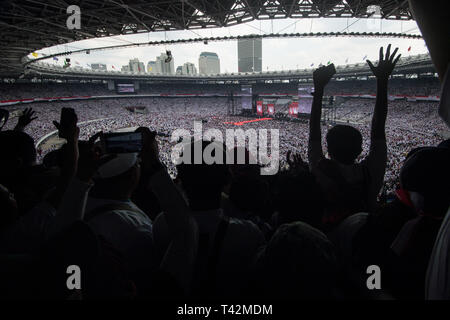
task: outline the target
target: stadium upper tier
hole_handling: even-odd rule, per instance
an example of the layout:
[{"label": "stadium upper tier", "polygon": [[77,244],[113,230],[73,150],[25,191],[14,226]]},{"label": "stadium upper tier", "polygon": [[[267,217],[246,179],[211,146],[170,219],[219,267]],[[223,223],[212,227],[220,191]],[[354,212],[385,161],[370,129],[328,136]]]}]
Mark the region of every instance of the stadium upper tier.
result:
[{"label": "stadium upper tier", "polygon": [[[57,82],[30,82],[26,79],[12,83],[0,83],[0,103],[8,100],[65,97],[92,97],[117,96],[116,90],[108,90],[108,84],[102,81],[86,82],[75,82],[71,81]],[[230,92],[237,96],[243,92],[240,84],[218,84],[210,83],[206,84],[188,83],[158,83],[141,81],[136,95],[195,95],[206,95],[229,96]],[[397,78],[391,79],[389,86],[389,95],[418,96],[440,96],[440,83],[436,77],[423,77],[418,79],[409,79]],[[342,81],[332,80],[325,90],[325,95],[374,95],[376,91],[376,80],[350,80]],[[252,93],[256,95],[298,95],[298,88],[304,85],[300,83],[256,83],[252,84]],[[305,83],[304,87],[312,87],[312,83]],[[130,97],[126,93],[123,97]]]},{"label": "stadium upper tier", "polygon": [[[208,82],[215,81],[220,82],[227,81],[236,82],[234,81],[242,82],[260,80],[289,80],[312,81],[312,68],[293,70],[241,73],[226,73],[206,75],[197,74],[195,75],[179,75],[138,73],[117,71],[105,71],[85,69],[80,67],[73,67],[65,68],[61,66],[44,62],[36,62],[29,65],[28,77],[37,76],[51,78],[86,79],[109,80],[156,80],[158,81],[171,80],[199,82]],[[400,59],[394,72],[394,75],[427,74],[435,74],[435,69],[429,55],[423,54],[421,55],[411,56]],[[336,67],[337,73],[337,77],[343,79],[364,76],[372,76],[372,73],[366,62],[361,63],[344,65]]]},{"label": "stadium upper tier", "polygon": [[[64,2],[65,1],[7,0],[2,2],[1,13],[2,17],[0,40],[0,75],[17,76],[23,73],[23,57],[34,51],[55,45],[86,39],[158,31],[196,29],[225,27],[248,22],[257,19],[314,18],[322,17],[363,18],[370,17],[374,14],[373,10],[368,10],[369,6],[378,5],[383,19],[412,20],[407,1],[387,0],[374,0],[370,1],[360,0],[309,0],[295,1],[223,0],[219,1],[199,0],[133,1],[121,2],[97,0]],[[82,29],[78,30],[67,29],[66,21],[68,17],[67,10],[68,5],[80,5]]]}]

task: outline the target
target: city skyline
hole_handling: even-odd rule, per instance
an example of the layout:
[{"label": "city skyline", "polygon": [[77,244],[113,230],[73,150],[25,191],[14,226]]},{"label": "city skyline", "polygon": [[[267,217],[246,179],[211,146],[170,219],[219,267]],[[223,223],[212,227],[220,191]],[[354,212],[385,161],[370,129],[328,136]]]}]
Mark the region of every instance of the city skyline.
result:
[{"label": "city skyline", "polygon": [[[335,31],[355,32],[392,32],[414,34],[420,34],[415,21],[389,21],[377,19],[370,19],[316,18],[314,19],[291,19],[271,21],[254,21],[237,26],[205,30],[195,30],[159,32],[85,40],[77,42],[45,49],[38,51],[47,54],[72,50],[140,42],[169,40],[217,36],[233,36],[249,34],[285,33],[300,32],[330,32]],[[366,62],[363,58],[377,60],[379,47],[392,43],[392,47],[399,47],[399,51],[403,57],[418,54],[429,53],[423,40],[369,38],[319,38],[285,39],[281,38],[265,39],[262,48],[262,55],[264,59],[261,71],[274,70],[303,69],[325,64],[330,61],[338,65]],[[201,42],[196,43],[138,47],[127,49],[117,49],[105,51],[93,51],[88,55],[84,54],[70,55],[74,61],[79,61],[80,65],[85,66],[95,61],[101,61],[107,64],[109,70],[119,70],[121,65],[132,56],[146,63],[151,59],[147,57],[154,57],[167,50],[171,50],[178,66],[188,62],[196,64],[201,52],[215,52],[220,56],[221,72],[234,72],[238,71],[237,41],[229,41],[215,42],[209,41],[208,44]],[[57,64],[62,64],[62,59],[58,60]]]},{"label": "city skyline", "polygon": [[[196,66],[195,63],[190,62],[186,62],[182,65],[177,66],[177,68],[174,67],[174,57],[171,57],[170,62],[164,62],[168,58],[167,53],[163,52],[153,60],[149,60],[146,65],[148,66],[145,68],[145,61],[141,61],[137,58],[130,58],[127,64],[121,66],[121,71],[124,72],[147,73],[152,74],[197,74],[197,70],[200,69],[200,60],[199,63],[199,67]],[[92,70],[106,70],[106,65],[101,63],[93,63],[89,65]],[[204,52],[199,55],[200,59]]]}]

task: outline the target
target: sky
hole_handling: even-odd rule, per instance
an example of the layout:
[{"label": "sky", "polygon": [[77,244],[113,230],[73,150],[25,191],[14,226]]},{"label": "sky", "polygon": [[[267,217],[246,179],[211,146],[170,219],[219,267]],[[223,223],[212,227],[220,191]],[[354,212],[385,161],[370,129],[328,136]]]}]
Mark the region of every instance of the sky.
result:
[{"label": "sky", "polygon": [[[415,21],[393,21],[376,18],[372,19],[340,18],[317,18],[309,19],[257,20],[236,26],[210,29],[144,33],[140,34],[85,40],[39,50],[38,53],[51,54],[69,50],[163,40],[171,40],[188,38],[244,35],[248,34],[322,32],[389,32],[415,34],[421,34]],[[402,56],[429,53],[423,40],[387,38],[360,38],[340,37],[338,38],[315,38],[263,39],[262,45],[263,53],[262,62],[264,71],[297,69],[310,68],[313,63],[315,67],[321,63],[325,64],[329,61],[339,65],[365,62],[364,57],[376,61],[378,58],[379,46],[387,46],[390,42],[393,47],[398,47]],[[228,41],[210,42],[206,45],[201,42],[197,43],[157,46],[149,46],[93,52],[89,54],[82,53],[70,55],[72,66],[76,66],[75,61],[81,66],[87,68],[87,64],[96,63],[106,63],[109,71],[114,66],[116,70],[120,70],[121,66],[127,64],[130,59],[137,58],[146,65],[148,61],[153,60],[166,50],[171,50],[174,60],[175,68],[187,62],[192,62],[198,67],[198,59],[201,52],[208,51],[218,53],[221,65],[221,72],[237,72],[237,41]],[[63,65],[63,58],[58,61],[50,59],[44,61],[52,63]]]}]

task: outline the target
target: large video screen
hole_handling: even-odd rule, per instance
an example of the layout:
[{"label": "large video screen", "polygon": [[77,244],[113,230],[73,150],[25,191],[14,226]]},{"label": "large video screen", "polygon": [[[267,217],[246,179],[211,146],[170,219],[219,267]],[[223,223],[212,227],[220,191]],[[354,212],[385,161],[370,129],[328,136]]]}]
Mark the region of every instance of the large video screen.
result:
[{"label": "large video screen", "polygon": [[117,93],[121,94],[134,93],[135,93],[135,89],[134,84],[118,84],[116,85]]},{"label": "large video screen", "polygon": [[298,113],[301,114],[309,114],[311,113],[313,98],[312,100],[312,96],[303,97],[305,96],[301,97],[299,97],[298,104]]},{"label": "large video screen", "polygon": [[299,86],[298,89],[298,114],[310,114],[311,112],[313,96],[310,94],[314,91],[313,87],[309,86]]}]

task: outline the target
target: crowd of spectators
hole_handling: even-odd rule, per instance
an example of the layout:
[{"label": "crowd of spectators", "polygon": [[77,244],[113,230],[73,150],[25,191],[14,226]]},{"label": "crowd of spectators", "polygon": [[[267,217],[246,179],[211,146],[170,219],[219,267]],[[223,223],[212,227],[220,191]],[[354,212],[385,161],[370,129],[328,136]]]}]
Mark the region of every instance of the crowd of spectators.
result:
[{"label": "crowd of spectators", "polygon": [[[389,44],[385,55],[382,47],[377,67],[368,62],[376,80],[377,101],[356,100],[339,108],[338,124],[321,122],[324,93],[334,73],[331,65],[314,71],[314,92],[310,119],[306,123],[272,120],[245,122],[249,117],[228,115],[230,101],[226,98],[128,98],[31,104],[16,118],[10,118],[0,133],[0,209],[1,295],[12,298],[106,299],[156,299],[190,297],[214,298],[367,299],[387,298],[412,299],[445,296],[448,290],[441,292],[441,281],[448,282],[448,271],[427,277],[427,272],[448,259],[448,252],[439,249],[439,229],[448,227],[450,142],[439,135],[447,129],[437,116],[437,104],[388,101],[389,78],[398,60],[397,49],[392,52]],[[169,141],[173,131],[182,128],[193,131],[194,121],[200,121],[204,129],[278,129],[280,136],[280,170],[271,175],[261,175],[264,164],[251,162],[253,155],[244,147],[244,163],[209,162],[206,158],[196,159],[198,151],[224,159],[233,151],[219,141],[190,139],[182,148],[183,161],[173,164],[171,155],[175,142]],[[98,141],[103,133],[126,128],[142,136],[142,149],[138,152],[110,153]],[[54,129],[66,142],[41,154],[42,164],[38,160],[35,141]],[[375,265],[383,269],[383,290],[368,290],[369,286],[380,287],[376,280],[368,280],[367,268]],[[69,265],[82,269],[81,286],[67,279]],[[128,111],[133,107],[145,107],[145,113]],[[18,106],[5,107],[13,112]]]},{"label": "crowd of spectators", "polygon": [[[244,126],[236,126],[232,123],[248,120],[245,116],[228,116],[229,102],[227,98],[123,98],[114,99],[38,103],[33,105],[38,119],[27,126],[27,132],[37,141],[49,133],[55,131],[52,121],[57,120],[62,107],[71,107],[79,114],[80,128],[80,138],[85,139],[100,131],[108,132],[120,129],[147,126],[161,134],[161,155],[172,176],[176,175],[175,165],[170,161],[171,148],[175,145],[162,135],[170,136],[175,129],[182,128],[192,131],[194,121],[207,120],[203,124],[204,131],[211,128],[221,130],[225,136],[225,129],[278,129],[280,134],[280,167],[286,166],[286,155],[289,150],[299,153],[305,160],[307,153],[308,129],[307,123],[274,121],[249,123]],[[403,101],[391,101],[386,131],[389,153],[385,181],[385,192],[392,193],[398,185],[398,175],[404,159],[410,150],[418,147],[438,144],[447,130],[437,114],[438,103],[434,102],[409,102]],[[360,130],[363,136],[363,150],[360,159],[367,155],[369,149],[370,123],[373,112],[373,101],[366,99],[349,99],[336,108],[336,121],[351,124]],[[145,107],[145,113],[130,113],[125,107]],[[38,160],[42,160],[46,153],[53,149],[39,150]],[[14,124],[11,120],[5,128],[12,129]],[[7,109],[15,110],[19,107],[13,106]],[[323,131],[327,131],[327,125],[323,124]],[[240,102],[237,98],[235,104]]]}]

